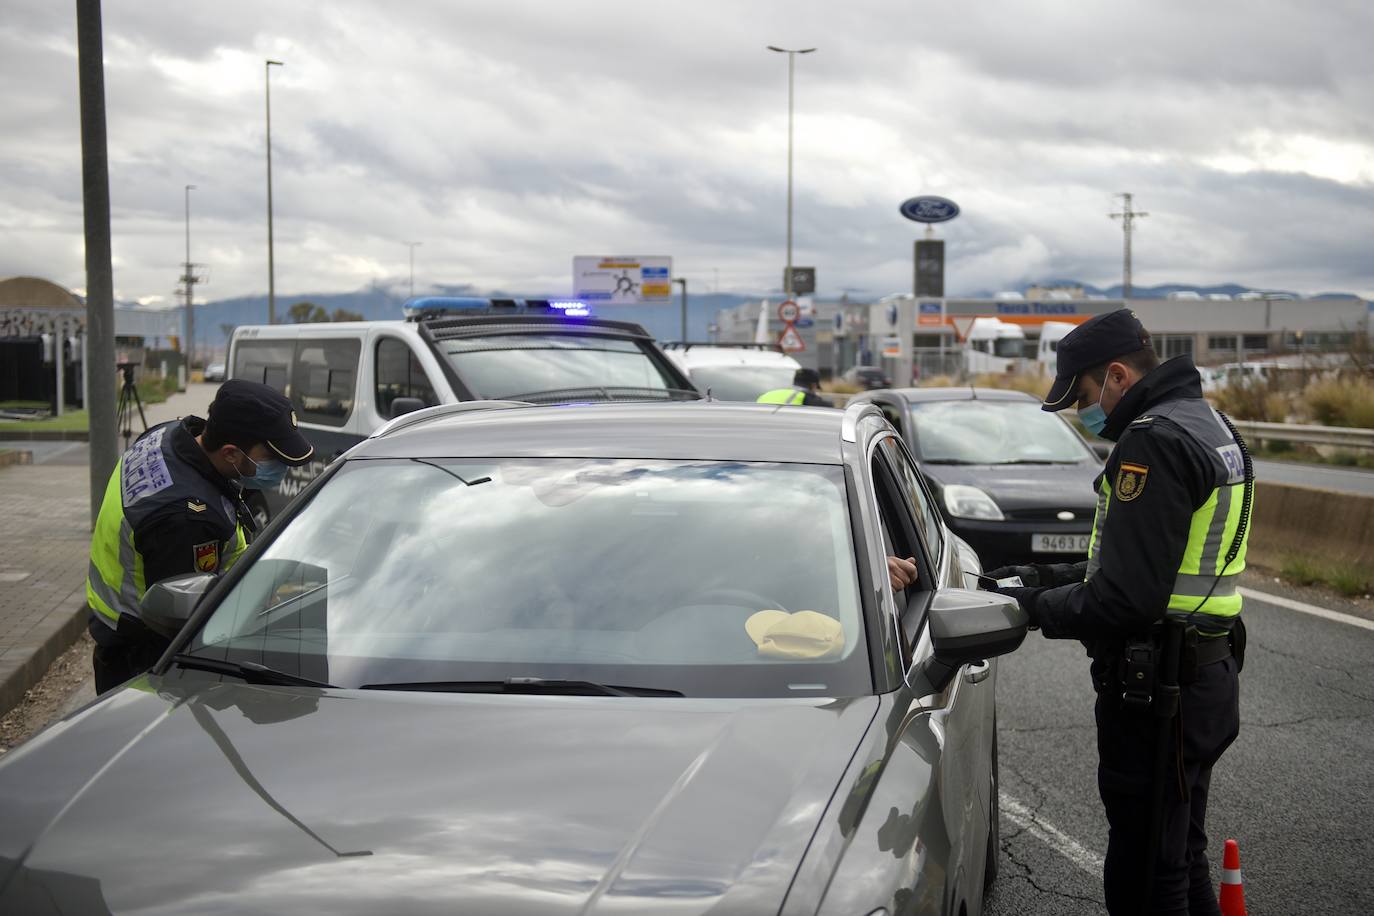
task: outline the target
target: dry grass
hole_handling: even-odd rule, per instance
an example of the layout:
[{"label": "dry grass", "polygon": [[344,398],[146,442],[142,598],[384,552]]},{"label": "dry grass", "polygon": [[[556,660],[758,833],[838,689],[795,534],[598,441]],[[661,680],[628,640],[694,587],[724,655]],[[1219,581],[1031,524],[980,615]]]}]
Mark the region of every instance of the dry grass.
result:
[{"label": "dry grass", "polygon": [[952,376],[944,375],[931,376],[923,378],[919,381],[919,387],[946,387],[967,386],[1015,390],[1030,394],[1038,398],[1042,397],[1048,392],[1051,380],[1038,375],[1007,373],[986,373],[977,375],[967,381],[962,381]]},{"label": "dry grass", "polygon": [[1303,585],[1326,585],[1347,596],[1367,595],[1370,591],[1371,583],[1368,571],[1356,564],[1337,561],[1325,561],[1302,555],[1289,555],[1283,559],[1280,568],[1280,575],[1287,580]]},{"label": "dry grass", "polygon": [[1304,402],[1313,421],[1324,425],[1363,428],[1374,428],[1374,383],[1364,377],[1324,379],[1312,382],[1304,393]]}]

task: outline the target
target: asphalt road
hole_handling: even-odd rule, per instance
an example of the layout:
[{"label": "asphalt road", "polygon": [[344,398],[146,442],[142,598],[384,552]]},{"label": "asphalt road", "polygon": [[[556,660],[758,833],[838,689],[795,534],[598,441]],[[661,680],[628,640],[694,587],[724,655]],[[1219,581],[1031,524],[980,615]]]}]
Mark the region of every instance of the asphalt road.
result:
[{"label": "asphalt road", "polygon": [[1297,462],[1254,461],[1257,480],[1312,487],[1359,495],[1374,496],[1374,471],[1359,469],[1351,469]]},{"label": "asphalt road", "polygon": [[[1242,677],[1241,734],[1213,772],[1208,822],[1214,880],[1217,884],[1224,839],[1239,840],[1248,909],[1254,913],[1364,913],[1374,905],[1374,843],[1370,839],[1374,810],[1374,630],[1304,614],[1248,597],[1245,609],[1250,643]],[[1002,874],[988,902],[988,913],[998,916],[1017,914],[1100,914],[1103,910],[1100,869],[1107,833],[1096,790],[1092,694],[1085,657],[1078,643],[1047,640],[1032,632],[1021,649],[1001,662],[998,688],[1002,793]]]}]

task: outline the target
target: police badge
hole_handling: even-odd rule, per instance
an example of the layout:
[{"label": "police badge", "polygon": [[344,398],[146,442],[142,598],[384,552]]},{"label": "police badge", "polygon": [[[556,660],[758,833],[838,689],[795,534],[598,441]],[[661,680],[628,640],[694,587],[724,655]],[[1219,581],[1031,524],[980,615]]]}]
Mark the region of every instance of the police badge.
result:
[{"label": "police badge", "polygon": [[1135,500],[1143,491],[1149,470],[1148,466],[1130,463],[1122,462],[1119,468],[1115,490],[1117,498],[1123,502]]}]

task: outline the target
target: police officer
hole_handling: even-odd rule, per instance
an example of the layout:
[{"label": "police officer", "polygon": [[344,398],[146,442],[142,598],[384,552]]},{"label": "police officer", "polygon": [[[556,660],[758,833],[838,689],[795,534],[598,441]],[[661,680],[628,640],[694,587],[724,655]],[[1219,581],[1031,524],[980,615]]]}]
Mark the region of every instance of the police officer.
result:
[{"label": "police officer", "polygon": [[141,435],[121,458],[113,471],[93,533],[86,589],[91,615],[89,630],[95,642],[93,658],[97,692],[102,694],[152,666],[170,642],[140,622],[140,602],[149,585],[170,577],[194,573],[218,573],[230,567],[246,547],[254,522],[241,496],[244,488],[269,489],[278,485],[289,467],[308,463],[314,450],[299,431],[291,403],[276,390],[250,381],[229,380],[220,387],[205,420],[194,416],[158,425]]},{"label": "police officer", "polygon": [[[1098,785],[1110,829],[1104,872],[1105,899],[1109,913],[1218,914],[1208,869],[1205,821],[1211,769],[1239,732],[1238,677],[1245,642],[1237,580],[1245,565],[1246,531],[1253,492],[1252,464],[1234,428],[1203,399],[1199,374],[1187,355],[1160,363],[1149,336],[1132,311],[1123,309],[1087,320],[1059,343],[1056,377],[1042,408],[1052,412],[1075,406],[1088,431],[1116,443],[1096,484],[1098,499],[1088,558],[1085,563],[1007,567],[987,573],[993,579],[1019,574],[1025,587],[1000,590],[1015,597],[1046,637],[1082,639],[1092,660],[1099,759]],[[1164,631],[1175,625],[1186,647],[1179,654],[1179,716],[1159,726],[1164,687],[1147,685],[1163,669]]]},{"label": "police officer", "polygon": [[818,394],[820,379],[819,373],[814,369],[802,367],[794,372],[793,386],[789,388],[781,388],[769,390],[758,397],[756,402],[775,404],[832,407],[832,402]]}]

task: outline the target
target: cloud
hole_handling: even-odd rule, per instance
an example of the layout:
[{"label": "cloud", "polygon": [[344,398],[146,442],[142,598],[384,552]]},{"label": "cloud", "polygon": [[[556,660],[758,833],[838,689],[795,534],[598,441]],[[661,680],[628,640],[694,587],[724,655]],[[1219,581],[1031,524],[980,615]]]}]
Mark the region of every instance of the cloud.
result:
[{"label": "cloud", "polygon": [[[1374,73],[1364,45],[1374,13],[1356,0],[1091,5],[1003,0],[959,8],[906,2],[816,2],[710,3],[382,3],[344,0],[321,9],[254,1],[213,8],[154,0],[105,8],[104,27],[116,286],[128,299],[170,295],[184,256],[184,184],[197,185],[191,197],[192,259],[210,266],[216,299],[266,290],[264,58],[286,62],[271,73],[277,290],[350,289],[407,275],[410,241],[416,241],[416,283],[557,292],[568,289],[574,254],[670,254],[695,287],[761,292],[778,288],[786,243],[787,61],[763,46],[820,47],[795,62],[794,263],[816,265],[821,293],[909,288],[911,243],[921,232],[895,209],[913,193],[941,193],[960,202],[964,215],[946,226],[950,291],[1000,289],[1028,280],[1069,275],[1104,284],[1119,280],[1121,237],[1112,194],[1130,190],[1148,213],[1136,241],[1136,282],[1196,281],[1374,293],[1374,265],[1359,248],[1374,223]],[[35,274],[83,287],[80,145],[74,28],[70,7],[17,0],[0,29],[0,274]]]}]

